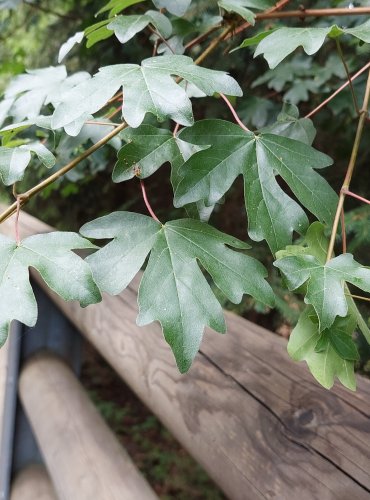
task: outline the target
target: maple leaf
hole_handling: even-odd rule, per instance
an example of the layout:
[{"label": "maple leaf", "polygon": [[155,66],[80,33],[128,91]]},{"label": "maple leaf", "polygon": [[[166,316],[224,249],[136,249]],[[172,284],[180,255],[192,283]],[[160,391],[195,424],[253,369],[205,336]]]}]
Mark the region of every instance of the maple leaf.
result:
[{"label": "maple leaf", "polygon": [[239,96],[243,94],[236,81],[225,72],[212,70],[197,66],[190,57],[179,55],[166,55],[168,56],[153,57],[142,61],[141,66],[134,64],[122,64],[103,67],[92,79],[78,85],[69,92],[55,110],[52,123],[54,128],[65,127],[69,124],[78,121],[82,125],[87,116],[92,114],[101,109],[114,94],[122,87],[124,94],[124,105],[122,109],[122,117],[131,127],[139,127],[148,112],[154,114],[160,122],[169,117],[182,125],[191,125],[193,121],[191,102],[183,88],[175,82],[172,76],[176,75],[190,82],[207,95],[212,95],[216,92],[220,92],[230,95]]},{"label": "maple leaf", "polygon": [[293,230],[303,234],[308,225],[308,220],[301,206],[284,192],[276,180],[276,173],[281,176],[301,203],[322,221],[331,224],[336,208],[337,196],[327,182],[313,169],[326,167],[333,162],[330,158],[302,142],[268,133],[256,134],[244,131],[238,126],[222,120],[202,120],[190,128],[183,129],[179,135],[180,139],[203,147],[210,146],[192,155],[179,170],[180,179],[175,194],[175,206],[182,206],[202,199],[206,205],[212,205],[222,198],[239,175],[243,175],[244,179],[246,209],[248,214],[249,227],[248,231],[251,238],[257,241],[266,239],[273,253],[291,243]]},{"label": "maple leaf", "polygon": [[224,234],[199,220],[185,219],[168,222],[163,226],[147,216],[126,212],[116,212],[89,223],[81,228],[81,234],[91,238],[114,238],[111,242],[100,250],[87,258],[100,289],[111,294],[117,294],[125,288],[140,269],[149,253],[150,257],[139,288],[138,301],[140,313],[137,321],[140,326],[157,320],[161,323],[165,337],[172,349],[181,372],[188,370],[201,342],[204,328],[208,326],[221,333],[225,332],[225,323],[221,307],[199,267],[200,264],[212,278],[215,284],[231,302],[237,303],[241,301],[243,294],[248,293],[258,300],[271,306],[274,302],[273,292],[265,280],[266,272],[264,267],[256,260],[242,253],[231,249],[244,250],[249,246],[239,240]]},{"label": "maple leaf", "polygon": [[90,249],[96,247],[88,241],[74,233],[51,232],[53,233],[34,235],[25,239],[18,245],[12,240],[0,234],[0,295],[2,299],[0,303],[0,344],[4,343],[7,337],[10,324],[12,320],[18,320],[29,326],[34,326],[37,319],[37,306],[33,291],[29,281],[29,267],[35,268],[49,287],[65,300],[78,300],[82,307],[101,301],[101,295],[93,279],[91,271],[87,263],[74,253],[71,249]]}]

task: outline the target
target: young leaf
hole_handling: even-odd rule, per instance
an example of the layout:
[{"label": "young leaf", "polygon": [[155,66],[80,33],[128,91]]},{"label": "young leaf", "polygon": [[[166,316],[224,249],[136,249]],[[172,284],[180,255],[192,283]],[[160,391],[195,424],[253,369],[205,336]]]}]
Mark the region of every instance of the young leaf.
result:
[{"label": "young leaf", "polygon": [[103,40],[110,38],[114,33],[110,30],[107,29],[107,25],[113,20],[110,17],[109,19],[96,23],[86,28],[84,32],[86,39],[86,48],[90,48],[97,43]]},{"label": "young leaf", "polygon": [[154,5],[159,9],[164,8],[168,10],[168,11],[176,16],[180,17],[183,16],[188,9],[190,5],[192,0],[153,0]]},{"label": "young leaf", "polygon": [[0,178],[4,185],[8,186],[13,184],[23,178],[24,172],[31,160],[31,152],[34,152],[42,163],[48,168],[54,167],[55,161],[55,157],[43,144],[35,142],[12,148],[4,147],[0,147]]},{"label": "young leaf", "polygon": [[238,126],[222,120],[203,120],[195,124],[192,128],[184,129],[179,135],[180,139],[198,145],[211,147],[194,154],[179,171],[182,176],[175,193],[175,206],[180,206],[203,199],[206,205],[211,205],[220,200],[228,190],[238,175],[243,175],[245,188],[246,207],[248,214],[250,237],[256,241],[266,239],[273,253],[291,243],[293,230],[302,233],[306,230],[308,223],[306,215],[300,206],[284,192],[277,182],[275,177],[278,173],[289,186],[300,202],[321,220],[331,224],[336,206],[337,196],[329,185],[314,169],[326,167],[333,162],[329,157],[300,142],[271,134],[259,134],[247,133]]},{"label": "young leaf", "polygon": [[[354,372],[354,362],[347,360],[341,358],[328,340],[319,332],[318,325],[310,319],[314,312],[312,307],[307,307],[301,315],[299,320],[290,337],[288,345],[288,352],[292,359],[299,361],[305,360],[312,374],[320,384],[329,390],[333,385],[336,376],[344,386],[354,391],[356,388],[356,382]],[[347,335],[349,339],[355,327],[355,323],[351,317],[345,318],[338,318],[332,326],[330,330],[331,334]],[[315,350],[317,345],[319,352]]]},{"label": "young leaf", "polygon": [[101,295],[93,279],[91,271],[87,263],[75,254],[72,249],[96,248],[90,242],[73,233],[53,233],[35,235],[27,238],[18,245],[12,240],[0,234],[0,295],[2,299],[0,303],[0,345],[5,342],[11,320],[18,320],[32,327],[37,321],[37,304],[29,280],[29,267],[35,268],[40,274],[48,286],[65,300],[78,300],[82,307],[101,301]]},{"label": "young leaf", "polygon": [[313,255],[300,255],[284,257],[273,264],[283,273],[290,290],[294,290],[300,287],[304,283],[308,281],[305,302],[313,306],[319,319],[319,330],[320,332],[330,327],[337,316],[345,317],[348,312],[348,307],[343,286],[343,282],[348,282],[365,291],[370,292],[370,270],[362,266],[354,260],[352,254],[344,254],[332,259],[327,263],[321,263]]},{"label": "young leaf", "polygon": [[220,332],[224,332],[225,326],[221,307],[198,266],[198,262],[209,273],[217,287],[234,303],[239,303],[244,293],[250,294],[258,300],[271,306],[275,300],[271,289],[264,279],[266,275],[264,267],[255,259],[231,249],[243,250],[249,247],[245,243],[222,233],[200,221],[185,219],[169,222],[163,226],[146,216],[127,212],[117,212],[88,223],[81,230],[82,235],[92,238],[115,238],[108,245],[87,258],[97,282],[102,291],[114,294],[118,293],[125,288],[142,266],[149,252],[152,252],[141,282],[138,299],[140,312],[137,323],[143,325],[158,320],[161,324],[167,341],[173,349],[179,369],[183,372],[188,369],[199,347],[204,328],[208,326]]},{"label": "young leaf", "polygon": [[169,117],[182,125],[192,125],[193,119],[191,103],[184,89],[173,80],[172,75],[176,75],[192,83],[207,95],[212,95],[218,91],[230,95],[239,96],[243,94],[236,81],[225,72],[211,70],[197,66],[190,57],[177,55],[167,56],[153,57],[142,61],[141,66],[130,64],[115,65],[103,67],[93,78],[72,89],[55,111],[53,117],[53,124],[54,128],[64,127],[87,114],[92,114],[102,108],[106,103],[122,86],[124,94],[124,105],[122,109],[122,117],[131,127],[138,127],[148,112],[154,114],[160,122]]},{"label": "young leaf", "polygon": [[156,29],[164,38],[168,38],[172,32],[172,25],[167,17],[156,11],[150,10],[141,15],[117,16],[110,24],[106,25],[108,30],[113,30],[119,41],[123,44],[131,39],[150,24],[152,24]]},{"label": "young leaf", "polygon": [[179,157],[182,164],[184,161],[179,147],[178,142],[171,131],[157,128],[149,125],[143,125],[136,129],[128,128],[121,133],[121,137],[128,143],[122,147],[118,154],[118,160],[113,171],[113,182],[120,182],[128,180],[136,176],[142,178],[148,177],[160,168],[165,162],[176,162]]},{"label": "young leaf", "polygon": [[71,36],[66,42],[61,45],[58,56],[58,63],[60,63],[73,48],[76,44],[80,44],[82,41],[84,37],[84,32],[76,32],[75,35]]}]

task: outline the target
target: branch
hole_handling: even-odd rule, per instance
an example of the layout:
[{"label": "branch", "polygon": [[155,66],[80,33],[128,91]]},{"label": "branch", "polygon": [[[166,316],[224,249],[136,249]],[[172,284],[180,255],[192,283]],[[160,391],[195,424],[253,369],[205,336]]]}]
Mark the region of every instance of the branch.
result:
[{"label": "branch", "polygon": [[127,127],[126,123],[122,123],[112,131],[91,147],[82,154],[43,181],[38,184],[24,193],[18,195],[17,201],[7,208],[0,216],[0,224],[6,220],[12,215],[17,212],[17,208],[24,206],[29,200],[41,191],[58,179],[77,166],[82,161],[108,142],[114,137],[120,133],[123,129]]},{"label": "branch", "polygon": [[366,15],[370,14],[370,7],[355,7],[351,8],[335,8],[313,9],[305,9],[280,12],[261,13],[256,15],[256,20],[273,19],[293,18],[296,17],[301,19],[305,19],[307,17],[324,17],[333,16],[362,15]]},{"label": "branch", "polygon": [[349,189],[357,159],[360,144],[367,116],[370,94],[370,70],[369,72],[362,109],[359,120],[355,139],[350,160],[340,194],[336,213],[333,224],[329,246],[327,254],[327,262],[331,259],[334,250],[335,240],[342,211],[346,194]]},{"label": "branch", "polygon": [[[261,16],[266,16],[275,14],[279,14],[279,10],[284,8],[285,6],[289,4],[291,0],[281,0],[277,2],[275,6],[269,9],[262,13],[256,15],[256,19],[261,19]],[[245,23],[244,23],[236,29],[233,33],[233,35],[236,35],[240,33],[246,29],[252,26],[252,24],[248,22],[247,22]]]},{"label": "branch", "polygon": [[[313,110],[306,115],[305,118],[310,118],[325,106],[337,95],[349,85],[349,81],[345,83],[340,87],[331,95],[318,106]],[[350,78],[350,81],[353,82],[354,80],[368,69],[370,68],[370,62],[368,62],[365,66],[360,69],[357,73]]]}]

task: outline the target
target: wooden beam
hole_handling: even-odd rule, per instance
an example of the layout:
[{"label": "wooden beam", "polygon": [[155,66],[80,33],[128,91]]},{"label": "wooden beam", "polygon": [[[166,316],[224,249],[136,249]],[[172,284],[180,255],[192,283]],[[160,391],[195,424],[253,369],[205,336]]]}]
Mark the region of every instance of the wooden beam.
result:
[{"label": "wooden beam", "polygon": [[[370,382],[358,376],[358,393],[352,393],[337,385],[332,391],[326,391],[315,382],[304,364],[291,362],[286,353],[286,342],[276,335],[232,314],[227,313],[228,333],[224,336],[207,332],[196,360],[188,375],[179,375],[172,356],[156,323],[140,329],[135,322],[137,312],[136,297],[138,282],[137,278],[122,295],[115,297],[105,296],[102,303],[83,310],[75,303],[66,303],[57,298],[53,292],[46,290],[62,310],[178,439],[203,466],[231,499],[297,498],[301,500],[324,499],[368,499],[370,488],[369,464],[370,460]],[[50,229],[35,218],[22,214],[21,231],[24,236]],[[3,231],[12,234],[14,225],[10,222],[0,226]]]},{"label": "wooden beam", "polygon": [[20,397],[42,453],[57,495],[60,500],[89,500],[93,499],[106,500],[153,500],[157,497],[109,429],[68,366],[58,358],[48,354],[41,354],[34,357],[27,362],[21,373],[19,385]]},{"label": "wooden beam", "polygon": [[30,465],[19,473],[16,477],[13,483],[11,493],[10,500],[58,500],[49,477],[44,467],[40,465]]}]

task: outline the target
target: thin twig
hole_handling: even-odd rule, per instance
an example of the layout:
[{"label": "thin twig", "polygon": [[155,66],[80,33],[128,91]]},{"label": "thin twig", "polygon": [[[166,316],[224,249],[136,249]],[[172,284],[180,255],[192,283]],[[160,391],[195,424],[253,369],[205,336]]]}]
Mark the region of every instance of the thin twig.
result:
[{"label": "thin twig", "polygon": [[105,116],[105,118],[110,119],[111,119],[115,116],[122,110],[122,106],[119,107],[109,114]]},{"label": "thin twig", "polygon": [[115,127],[121,125],[121,123],[110,122],[106,122],[95,120],[97,121],[91,120],[87,120],[89,121],[85,121],[85,124],[92,125],[107,126],[111,126]]},{"label": "thin twig", "polygon": [[222,31],[222,32],[217,38],[213,40],[210,44],[205,50],[194,62],[197,65],[201,64],[204,60],[207,57],[213,52],[222,41],[226,38],[229,33],[233,31],[233,27],[234,26],[230,25]]},{"label": "thin twig", "polygon": [[361,300],[370,302],[370,298],[365,297],[357,295],[354,295],[350,293],[346,293],[345,291],[345,295],[349,296],[353,298]]},{"label": "thin twig", "polygon": [[[164,43],[169,49],[172,53],[173,54],[175,54],[175,52],[168,42],[157,30],[153,28],[149,25],[148,27],[150,31],[160,39],[162,43]],[[157,50],[156,48],[155,53],[153,50],[153,56],[156,54]]]},{"label": "thin twig", "polygon": [[[123,123],[117,127],[95,144],[79,156],[50,176],[29,190],[22,194],[18,195],[20,199],[19,204],[20,208],[24,205],[33,197],[58,179],[77,166],[79,163],[99,149],[117,135],[125,128],[127,127],[127,124]],[[2,223],[17,211],[17,202],[15,202],[6,209],[0,216],[0,223]]]},{"label": "thin twig", "polygon": [[347,251],[347,242],[346,235],[345,220],[344,209],[342,206],[341,217],[341,222],[342,240],[342,252],[344,255]]},{"label": "thin twig", "polygon": [[305,19],[307,17],[318,17],[339,16],[356,15],[354,16],[362,15],[366,15],[370,14],[370,7],[354,7],[352,8],[334,8],[312,9],[306,9],[287,11],[280,12],[262,13],[256,15],[256,20],[274,19],[295,18]]},{"label": "thin twig", "polygon": [[153,219],[159,223],[161,224],[160,220],[158,218],[154,212],[151,206],[147,196],[144,182],[141,178],[140,180],[140,184],[144,201],[148,211]]},{"label": "thin twig", "polygon": [[243,123],[239,117],[236,111],[227,97],[222,93],[220,93],[220,96],[225,102],[229,108],[236,122],[241,128],[247,132],[251,132],[250,131]]},{"label": "thin twig", "polygon": [[342,189],[342,193],[345,195],[347,195],[359,200],[364,203],[370,205],[370,200],[367,199],[350,191],[347,189]]},{"label": "thin twig", "polygon": [[346,62],[344,56],[339,38],[336,38],[336,45],[338,53],[344,67],[351,92],[354,105],[356,112],[357,115],[361,114],[360,113],[356,95],[354,91],[354,87],[353,87],[350,73]]},{"label": "thin twig", "polygon": [[[343,90],[349,85],[349,81],[347,81],[341,86],[318,106],[313,110],[306,115],[305,118],[310,118],[320,110],[324,107]],[[370,68],[370,62],[368,62],[365,66],[360,69],[357,73],[350,78],[350,81],[353,82],[354,80],[368,69]]]},{"label": "thin twig", "polygon": [[[256,15],[256,20],[258,19],[262,19],[261,15],[262,16],[273,15],[274,13],[281,14],[278,11],[283,8],[289,4],[291,0],[281,0],[276,3],[276,5],[262,13]],[[252,26],[250,22],[246,22],[234,30],[233,35],[237,35],[246,29]],[[227,40],[230,36],[230,34],[227,38]]]},{"label": "thin twig", "polygon": [[340,194],[332,229],[330,241],[327,254],[327,262],[331,259],[333,252],[340,218],[343,207],[346,194],[345,191],[349,189],[355,166],[366,119],[370,95],[370,70],[369,72],[366,87],[363,104],[359,120],[355,139],[350,160]]},{"label": "thin twig", "polygon": [[178,132],[180,127],[180,124],[178,123],[176,123],[173,133],[173,137],[176,138]]},{"label": "thin twig", "polygon": [[218,30],[223,26],[221,25],[217,25],[219,26],[214,26],[204,33],[198,36],[192,40],[188,42],[185,46],[185,49],[188,50],[204,41],[209,35]]}]

